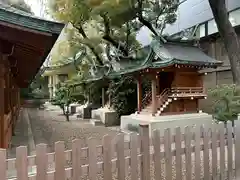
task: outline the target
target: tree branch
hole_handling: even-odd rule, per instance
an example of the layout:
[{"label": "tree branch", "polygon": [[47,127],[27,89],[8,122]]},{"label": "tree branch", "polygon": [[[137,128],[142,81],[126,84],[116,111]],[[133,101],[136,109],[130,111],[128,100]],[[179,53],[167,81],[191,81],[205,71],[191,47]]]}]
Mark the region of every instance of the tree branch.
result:
[{"label": "tree branch", "polygon": [[[103,63],[102,59],[99,55],[98,53],[92,45],[88,44],[85,45],[88,46],[88,47],[92,52],[96,58],[96,59],[99,64],[99,65],[103,65]],[[73,27],[77,29],[80,34],[81,34],[83,38],[89,40],[89,39],[86,34],[82,26],[81,25],[77,26],[72,23]]]},{"label": "tree branch", "polygon": [[126,27],[127,25],[126,30],[126,48],[129,53],[129,37],[131,33],[129,22],[127,22]]},{"label": "tree branch", "polygon": [[106,54],[110,62],[112,59],[112,58],[110,54],[110,45],[111,44],[107,43],[106,48]]},{"label": "tree branch", "polygon": [[104,26],[105,28],[105,32],[102,38],[113,45],[116,49],[120,49],[121,52],[126,56],[128,56],[128,52],[126,48],[122,45],[121,46],[120,42],[115,41],[110,35],[111,31],[110,30],[110,23],[108,18],[106,14],[102,14],[101,16],[103,19]]},{"label": "tree branch", "polygon": [[144,25],[156,36],[158,36],[158,34],[156,30],[154,28],[150,22],[145,19],[144,19],[143,15],[142,11],[143,13],[143,0],[137,0],[138,4],[137,2],[137,16],[139,21]]}]

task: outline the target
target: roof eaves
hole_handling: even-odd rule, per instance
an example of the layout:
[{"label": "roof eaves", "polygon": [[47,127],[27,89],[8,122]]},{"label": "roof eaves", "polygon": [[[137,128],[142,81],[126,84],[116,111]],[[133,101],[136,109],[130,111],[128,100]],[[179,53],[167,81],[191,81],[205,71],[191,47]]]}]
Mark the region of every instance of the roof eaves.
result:
[{"label": "roof eaves", "polygon": [[21,26],[35,30],[46,32],[54,34],[60,34],[64,26],[64,24],[56,22],[46,20],[38,18],[34,16],[26,14],[21,13],[20,15],[17,10],[15,11],[11,11],[6,8],[3,8],[1,5],[0,7],[0,21],[7,22],[5,23],[10,23],[16,25]]}]

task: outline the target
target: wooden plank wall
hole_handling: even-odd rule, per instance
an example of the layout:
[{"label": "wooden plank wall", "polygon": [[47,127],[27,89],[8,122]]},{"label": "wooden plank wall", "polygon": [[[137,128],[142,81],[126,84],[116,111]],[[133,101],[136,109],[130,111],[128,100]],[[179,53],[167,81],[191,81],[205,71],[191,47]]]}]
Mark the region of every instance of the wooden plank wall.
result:
[{"label": "wooden plank wall", "polygon": [[18,117],[20,106],[20,90],[14,81],[14,78],[11,73],[9,63],[8,65],[7,57],[0,54],[0,147],[3,148],[8,148],[13,132],[14,127],[16,123],[16,121]]}]

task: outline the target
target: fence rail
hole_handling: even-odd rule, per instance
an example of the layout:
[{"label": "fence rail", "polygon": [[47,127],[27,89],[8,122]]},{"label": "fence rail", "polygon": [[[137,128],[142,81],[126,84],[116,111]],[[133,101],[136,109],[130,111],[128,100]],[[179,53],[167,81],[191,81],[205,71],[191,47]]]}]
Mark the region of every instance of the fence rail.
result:
[{"label": "fence rail", "polygon": [[[206,180],[215,179],[227,179],[231,180],[240,178],[240,154],[234,152],[240,152],[240,123],[236,122],[233,128],[232,123],[215,125],[210,128],[198,127],[187,127],[183,130],[176,128],[173,134],[169,128],[165,130],[163,136],[160,136],[159,130],[155,130],[151,139],[149,139],[149,129],[147,125],[140,125],[140,135],[133,133],[130,134],[130,141],[124,143],[124,134],[122,133],[113,138],[108,135],[104,135],[101,146],[97,144],[96,139],[92,138],[87,140],[87,147],[84,147],[85,142],[77,139],[73,140],[71,150],[65,150],[64,142],[55,142],[55,152],[51,153],[47,153],[47,145],[43,144],[37,145],[36,151],[36,155],[31,156],[27,156],[27,147],[18,147],[16,151],[16,159],[6,159],[6,149],[0,149],[0,169],[1,179],[5,180],[10,178],[9,173],[16,171],[16,175],[12,175],[11,179],[22,180],[66,180],[78,180],[82,177],[92,180],[99,179],[99,176],[105,180],[115,179],[122,180],[126,178],[133,180],[139,179],[144,180],[156,179],[157,180],[184,179],[189,180],[193,179],[198,180],[202,179]],[[30,167],[36,167],[35,172],[29,173]]]}]

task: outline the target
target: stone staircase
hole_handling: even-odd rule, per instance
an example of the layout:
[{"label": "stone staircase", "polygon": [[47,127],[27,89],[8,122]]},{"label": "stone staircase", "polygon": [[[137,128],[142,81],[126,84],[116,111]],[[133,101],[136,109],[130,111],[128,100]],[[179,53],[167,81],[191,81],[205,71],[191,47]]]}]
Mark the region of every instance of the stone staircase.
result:
[{"label": "stone staircase", "polygon": [[[157,115],[159,115],[164,112],[164,111],[172,101],[173,100],[169,95],[169,90],[167,89],[165,89],[159,97],[158,95],[158,101],[157,99],[158,105],[157,110],[158,108]],[[146,108],[142,109],[141,114],[151,114],[152,112],[152,101],[150,100],[151,96],[149,96],[149,99],[146,99],[145,102],[150,102],[144,107]]]},{"label": "stone staircase", "polygon": [[168,98],[161,106],[159,110],[158,111],[158,115],[162,115],[160,114],[164,112],[164,111],[173,100],[172,98]]}]

